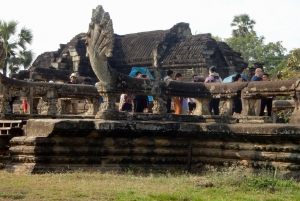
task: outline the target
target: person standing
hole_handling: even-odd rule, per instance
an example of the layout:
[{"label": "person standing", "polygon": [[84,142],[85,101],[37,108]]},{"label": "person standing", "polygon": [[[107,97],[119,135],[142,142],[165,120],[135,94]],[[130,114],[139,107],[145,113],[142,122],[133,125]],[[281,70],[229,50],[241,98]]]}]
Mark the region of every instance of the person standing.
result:
[{"label": "person standing", "polygon": [[[188,114],[192,114],[194,109],[196,109],[196,103],[194,98],[187,98],[188,106]],[[193,75],[192,78],[192,82],[199,82],[199,79],[197,75]]]},{"label": "person standing", "polygon": [[[238,96],[233,98],[234,107],[234,111],[233,116],[236,116],[241,114],[242,108],[242,103],[240,95],[240,93],[237,94],[239,94]],[[233,82],[242,82],[243,80],[242,76],[240,75],[242,74],[235,74],[237,75],[233,77]]]},{"label": "person standing", "polygon": [[[164,81],[173,81],[173,71],[169,69],[168,71],[167,69],[167,75],[164,79]],[[171,104],[172,100],[171,97],[168,97],[166,106],[167,110],[167,113],[171,113]]]},{"label": "person standing", "polygon": [[[182,112],[182,107],[183,101],[182,97],[176,96],[173,97],[174,109],[174,113],[177,114],[181,114]],[[175,81],[180,82],[181,82],[182,74],[178,73],[175,76]]]},{"label": "person standing", "polygon": [[[255,74],[251,79],[251,81],[262,81],[261,76],[262,78],[263,72],[264,71],[260,68],[256,68],[255,73]],[[259,116],[260,113],[261,101],[260,99],[257,99],[254,108],[255,106],[255,115],[258,116]]]},{"label": "person standing", "polygon": [[[71,112],[71,108],[72,110],[72,114],[77,114],[78,112],[78,106],[79,100],[75,98],[76,99],[71,99],[70,101],[71,103],[66,105],[67,109],[66,107],[68,113],[71,113],[70,110]],[[79,84],[77,80],[77,76],[78,77],[76,73],[72,73],[70,76],[70,81],[67,82],[67,84]]]},{"label": "person standing", "polygon": [[[262,100],[261,98],[261,103],[260,112],[259,116],[264,116],[264,112],[266,105],[267,107],[267,116],[271,116],[272,108],[272,106],[273,98],[263,98]],[[267,73],[263,73],[262,77],[262,81],[269,81],[269,75]]]},{"label": "person standing", "polygon": [[[222,83],[222,80],[218,73],[216,73],[216,68],[215,66],[211,66],[209,70],[209,75],[205,80],[204,82],[207,83]],[[214,98],[210,101],[209,106],[209,112],[214,115],[219,115],[219,108],[220,98]],[[213,114],[212,112],[213,109]]]},{"label": "person standing", "polygon": [[[134,95],[133,98],[134,108],[134,112],[143,112],[145,108],[148,108],[148,96],[144,95]],[[143,79],[149,79],[149,77],[147,74],[145,78],[144,78],[141,72],[136,72],[135,76],[133,77]]]},{"label": "person standing", "polygon": [[261,76],[262,78],[263,72],[261,68],[256,68],[255,73],[255,74],[251,79],[251,81],[262,81]]}]

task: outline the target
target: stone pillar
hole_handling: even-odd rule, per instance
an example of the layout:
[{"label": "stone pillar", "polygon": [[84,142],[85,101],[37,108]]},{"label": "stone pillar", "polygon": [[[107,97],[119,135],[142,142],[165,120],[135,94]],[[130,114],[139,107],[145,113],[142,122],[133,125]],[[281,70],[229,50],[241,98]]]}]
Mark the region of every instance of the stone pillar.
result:
[{"label": "stone pillar", "polygon": [[118,94],[109,92],[100,92],[100,95],[103,97],[104,103],[101,104],[101,108],[100,111],[98,111],[95,117],[95,118],[102,119],[110,120],[119,119],[119,112],[117,107],[116,106],[116,101],[119,96]]},{"label": "stone pillar", "polygon": [[243,108],[241,114],[243,116],[255,116],[256,114],[257,106],[258,102],[258,100],[260,104],[260,100],[256,99],[248,99],[242,98],[242,102]]},{"label": "stone pillar", "polygon": [[100,98],[87,98],[88,106],[88,111],[84,114],[89,115],[96,115],[99,110],[100,104]]},{"label": "stone pillar", "polygon": [[231,116],[232,114],[232,110],[233,112],[232,108],[233,110],[233,99],[232,98],[228,98],[226,101],[226,116]]},{"label": "stone pillar", "polygon": [[295,90],[294,103],[295,105],[294,110],[290,119],[290,123],[297,124],[299,124],[300,122],[300,88],[299,83],[300,85],[300,80],[297,80],[295,86],[296,86]]},{"label": "stone pillar", "polygon": [[208,108],[209,106],[209,104],[212,98],[194,98],[196,103],[196,108],[194,112],[195,115],[211,115]]},{"label": "stone pillar", "polygon": [[45,103],[44,108],[43,106],[41,114],[48,115],[57,115],[58,111],[57,104],[58,104],[58,100],[57,96],[56,91],[48,91],[45,97],[43,97],[43,99]]},{"label": "stone pillar", "polygon": [[166,106],[166,98],[168,98],[163,96],[163,95],[157,95],[153,96],[153,102],[154,106],[153,106],[152,110],[154,114],[166,114],[167,111]]},{"label": "stone pillar", "polygon": [[10,107],[9,102],[13,99],[10,97],[0,97],[0,113],[10,113]]}]

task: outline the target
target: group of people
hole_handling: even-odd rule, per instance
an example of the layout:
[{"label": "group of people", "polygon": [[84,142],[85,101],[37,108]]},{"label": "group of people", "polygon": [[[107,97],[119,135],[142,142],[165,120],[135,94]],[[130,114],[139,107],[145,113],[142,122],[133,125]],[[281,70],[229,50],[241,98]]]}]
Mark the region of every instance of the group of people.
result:
[{"label": "group of people", "polygon": [[[135,112],[144,112],[145,109],[148,108],[148,96],[146,95],[139,95],[125,94],[121,94],[120,98],[119,107],[119,111],[123,111],[130,112],[134,111]],[[150,79],[149,75],[144,75],[140,72],[136,72],[134,76],[135,78],[144,79]]]},{"label": "group of people", "polygon": [[[186,97],[179,97],[168,97],[166,105],[167,113],[182,114],[192,114],[196,107],[196,103],[194,98]],[[144,95],[138,95],[122,94],[120,98],[119,111],[136,112],[143,112],[148,106],[148,96]],[[217,83],[222,83],[223,81],[219,74],[216,71],[216,66],[209,67],[209,73],[208,77],[204,80],[200,80],[197,75],[192,75],[192,82]],[[257,115],[264,116],[265,107],[267,107],[267,115],[271,117],[272,103],[272,97],[268,98],[265,98],[257,101]],[[213,115],[219,115],[220,113],[219,106],[220,102],[220,98],[213,98],[210,102],[208,106],[209,112]],[[250,81],[269,81],[269,75],[263,71],[260,67],[255,70],[255,74]],[[234,107],[233,111],[233,115],[236,116],[241,114],[243,107],[240,95],[239,93],[233,100]],[[167,76],[162,80],[167,81],[174,81],[181,82],[182,76],[184,76],[180,73],[176,73],[174,77],[172,70],[167,70]],[[232,78],[232,82],[242,82],[247,80],[243,78],[241,74],[237,74]],[[149,79],[148,75],[143,76],[141,72],[137,72],[134,77],[142,79]],[[173,102],[173,111],[171,111]]]},{"label": "group of people", "polygon": [[[271,97],[267,98],[259,99],[256,101],[255,107],[256,109],[255,113],[260,116],[264,116],[265,107],[267,107],[267,116],[271,116],[272,108],[272,104],[273,98]],[[265,74],[261,68],[257,68],[255,71],[255,75],[251,78],[251,81],[269,81],[269,76],[266,72]],[[234,111],[233,116],[236,116],[241,114],[243,106],[242,107],[242,102],[239,94],[238,96],[233,99],[234,107]],[[246,81],[242,78],[241,74],[236,74],[235,78],[234,76],[233,78],[233,82],[239,82]]]}]

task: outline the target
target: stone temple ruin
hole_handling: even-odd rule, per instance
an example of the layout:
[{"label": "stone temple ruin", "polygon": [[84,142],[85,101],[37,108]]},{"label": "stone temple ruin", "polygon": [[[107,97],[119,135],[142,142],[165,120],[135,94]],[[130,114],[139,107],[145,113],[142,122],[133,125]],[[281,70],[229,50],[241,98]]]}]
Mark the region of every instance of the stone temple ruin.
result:
[{"label": "stone temple ruin", "polygon": [[[243,60],[240,53],[234,51],[224,42],[218,42],[213,39],[210,34],[204,34],[192,35],[189,24],[185,23],[179,23],[167,30],[163,30],[121,35],[114,34],[114,43],[113,56],[108,59],[109,65],[118,72],[128,75],[133,67],[147,67],[157,80],[165,76],[167,69],[171,69],[184,75],[183,80],[187,81],[191,81],[191,76],[195,74],[203,78],[207,76],[209,67],[213,65],[218,67],[218,71],[221,77],[226,77],[236,72],[240,73],[248,66]],[[61,44],[57,51],[50,52],[46,52],[38,56],[29,70],[23,70],[17,74],[13,74],[12,77],[20,80],[33,79],[37,81],[45,81],[54,80],[58,83],[63,83],[69,79],[68,76],[73,72],[78,72],[80,82],[87,84],[93,84],[97,82],[97,78],[93,71],[89,60],[86,56],[86,49],[85,45],[86,39],[86,35],[82,33],[77,35],[68,44]]]},{"label": "stone temple ruin", "polygon": [[[99,5],[93,12],[92,17],[86,37],[87,52],[92,69],[99,81],[96,86],[52,83],[28,82],[10,79],[0,75],[0,97],[1,131],[0,140],[1,152],[0,161],[5,165],[5,169],[10,172],[25,173],[60,172],[74,170],[123,170],[131,166],[148,170],[176,169],[194,171],[201,171],[203,166],[207,164],[214,165],[234,164],[244,166],[254,171],[264,168],[276,169],[287,176],[300,177],[300,144],[299,140],[300,130],[300,110],[299,106],[300,94],[299,80],[259,82],[207,83],[178,82],[174,81],[163,82],[158,79],[139,79],[130,77],[112,68],[111,59],[113,59],[118,38],[113,31],[113,25],[108,13]],[[270,117],[259,117],[254,115],[255,100],[271,96],[285,96],[294,98],[294,110],[289,124],[270,123]],[[153,113],[130,113],[117,111],[115,102],[121,93],[129,93],[153,96],[154,104]],[[195,97],[197,105],[194,115],[178,115],[166,113],[166,100],[168,96]],[[62,98],[88,98],[89,112],[85,115],[64,115],[58,114],[57,102]],[[10,101],[15,97],[26,97],[29,103],[29,114],[18,115],[8,113]],[[226,114],[218,116],[210,115],[208,110],[207,105],[212,98],[220,98],[228,102]],[[234,97],[240,97],[243,102],[243,107],[242,115],[238,117],[231,116],[231,102]],[[42,98],[45,103],[41,114],[33,114],[36,98]],[[105,99],[99,110],[99,95]],[[157,71],[157,75],[164,70],[163,66],[159,66]]]}]

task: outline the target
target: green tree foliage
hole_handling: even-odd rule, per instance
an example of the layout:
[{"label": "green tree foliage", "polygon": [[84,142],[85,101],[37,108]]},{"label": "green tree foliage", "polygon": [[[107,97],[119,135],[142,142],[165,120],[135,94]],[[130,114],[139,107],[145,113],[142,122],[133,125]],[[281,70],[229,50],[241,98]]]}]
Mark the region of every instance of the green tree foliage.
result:
[{"label": "green tree foliage", "polygon": [[245,14],[235,16],[231,25],[237,27],[237,29],[234,29],[232,33],[232,37],[224,40],[233,50],[241,53],[244,59],[245,63],[246,61],[251,67],[254,62],[264,62],[265,66],[267,72],[278,66],[285,57],[285,53],[286,49],[282,45],[282,41],[274,42],[270,42],[266,44],[264,36],[258,36],[253,29],[254,27],[255,21],[250,19],[249,15]]},{"label": "green tree foliage", "polygon": [[274,73],[278,73],[279,78],[282,80],[299,79],[300,77],[300,48],[298,48],[293,50],[292,50],[288,56],[287,59],[282,60],[282,61],[278,67],[274,69]]},{"label": "green tree foliage", "polygon": [[256,22],[250,18],[248,14],[240,14],[242,15],[238,15],[234,16],[233,23],[232,21],[231,26],[236,28],[237,29],[233,29],[232,34],[233,37],[244,37],[249,33],[255,33],[253,29],[254,26]]},{"label": "green tree foliage", "polygon": [[265,44],[265,38],[262,36],[257,36],[256,33],[249,33],[242,37],[232,37],[224,40],[228,43],[228,44],[233,50],[241,53],[244,59],[249,65],[250,66],[255,62],[261,62],[265,63],[266,70],[268,71],[277,66],[284,58],[284,53],[286,50],[282,45],[280,41],[276,42],[272,42]]},{"label": "green tree foliage", "polygon": [[13,73],[18,71],[21,66],[25,68],[29,67],[30,63],[32,62],[33,54],[31,50],[27,50],[27,45],[31,44],[33,36],[32,35],[31,30],[27,29],[23,27],[17,35],[17,28],[18,22],[14,21],[6,22],[0,20],[0,41],[3,45],[4,53],[5,57],[4,61],[0,65],[3,70],[3,74],[6,76],[8,70]]}]

